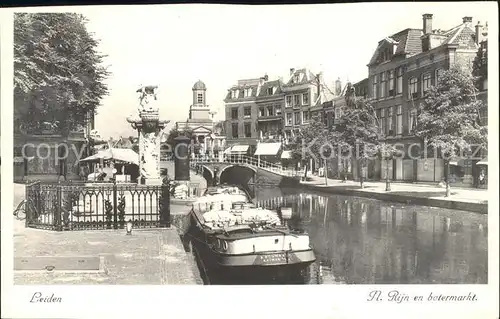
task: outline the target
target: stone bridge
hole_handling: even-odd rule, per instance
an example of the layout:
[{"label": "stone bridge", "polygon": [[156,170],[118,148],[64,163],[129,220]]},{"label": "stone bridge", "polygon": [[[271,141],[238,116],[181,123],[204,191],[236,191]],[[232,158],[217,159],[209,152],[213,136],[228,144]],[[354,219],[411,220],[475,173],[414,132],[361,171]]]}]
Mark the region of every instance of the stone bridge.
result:
[{"label": "stone bridge", "polygon": [[251,157],[243,156],[232,158],[226,158],[222,160],[206,158],[191,159],[190,165],[193,170],[204,177],[209,185],[213,185],[215,181],[223,183],[246,185],[252,184],[257,185],[290,186],[298,185],[302,172],[283,169],[280,165],[259,160]]}]

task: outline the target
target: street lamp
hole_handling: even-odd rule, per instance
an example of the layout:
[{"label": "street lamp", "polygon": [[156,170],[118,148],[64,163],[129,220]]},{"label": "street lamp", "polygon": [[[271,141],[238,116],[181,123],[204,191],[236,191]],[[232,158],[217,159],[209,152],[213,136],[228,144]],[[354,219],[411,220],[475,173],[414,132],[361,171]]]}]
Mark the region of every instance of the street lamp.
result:
[{"label": "street lamp", "polygon": [[385,191],[391,191],[391,186],[389,178],[389,157],[387,157],[386,160],[386,186]]}]

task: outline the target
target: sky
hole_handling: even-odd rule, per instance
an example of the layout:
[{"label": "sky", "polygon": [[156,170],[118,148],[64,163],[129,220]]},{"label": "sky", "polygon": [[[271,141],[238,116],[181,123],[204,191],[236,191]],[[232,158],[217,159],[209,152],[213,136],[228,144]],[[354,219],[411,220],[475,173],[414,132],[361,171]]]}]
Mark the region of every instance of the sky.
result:
[{"label": "sky", "polygon": [[106,55],[105,62],[112,74],[107,81],[111,93],[103,99],[96,118],[96,128],[104,138],[137,135],[126,121],[126,117],[137,110],[138,100],[136,90],[139,86],[153,84],[159,86],[158,102],[162,119],[171,121],[167,130],[177,121],[185,121],[192,101],[192,85],[200,79],[207,85],[207,101],[212,111],[217,111],[216,119],[224,120],[224,98],[228,89],[240,79],[257,78],[267,74],[271,80],[281,77],[286,81],[290,68],[310,68],[313,73],[322,72],[327,85],[333,88],[333,82],[338,78],[355,82],[367,77],[368,71],[367,65],[379,41],[385,37],[407,28],[422,28],[422,13],[433,13],[433,29],[449,29],[462,23],[462,16],[472,16],[474,25],[495,19],[491,10],[491,3],[486,7],[484,2],[436,3],[370,3],[274,6],[202,5],[146,5],[142,6],[86,7],[80,10],[89,20],[87,27],[100,40],[99,51]]}]

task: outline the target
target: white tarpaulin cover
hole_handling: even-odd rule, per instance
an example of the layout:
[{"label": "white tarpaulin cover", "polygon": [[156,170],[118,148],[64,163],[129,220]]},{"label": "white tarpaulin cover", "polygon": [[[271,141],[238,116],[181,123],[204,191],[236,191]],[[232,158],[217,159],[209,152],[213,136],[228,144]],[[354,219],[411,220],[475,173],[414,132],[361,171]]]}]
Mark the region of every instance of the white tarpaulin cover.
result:
[{"label": "white tarpaulin cover", "polygon": [[231,149],[231,153],[233,154],[242,153],[246,153],[248,151],[249,145],[234,145]]},{"label": "white tarpaulin cover", "polygon": [[487,158],[485,158],[483,159],[476,164],[477,165],[486,165],[486,166],[488,165],[488,161]]},{"label": "white tarpaulin cover", "polygon": [[281,143],[262,143],[258,144],[257,149],[254,155],[267,155],[276,156],[278,153],[281,147]]},{"label": "white tarpaulin cover", "polygon": [[290,151],[283,151],[281,155],[281,159],[291,159],[292,157],[292,152]]}]

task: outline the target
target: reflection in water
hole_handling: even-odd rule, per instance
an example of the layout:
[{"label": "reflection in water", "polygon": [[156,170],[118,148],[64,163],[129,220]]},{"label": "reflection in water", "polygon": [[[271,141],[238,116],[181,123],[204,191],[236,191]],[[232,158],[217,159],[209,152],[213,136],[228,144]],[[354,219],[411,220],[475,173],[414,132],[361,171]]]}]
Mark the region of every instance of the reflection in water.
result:
[{"label": "reflection in water", "polygon": [[304,193],[291,189],[255,189],[255,201],[261,206],[273,208],[280,206],[291,207],[295,215],[294,222],[307,230],[318,260],[311,268],[307,283],[385,284],[410,284],[487,283],[487,216],[469,212],[385,202],[363,198],[334,195],[321,195]]}]

